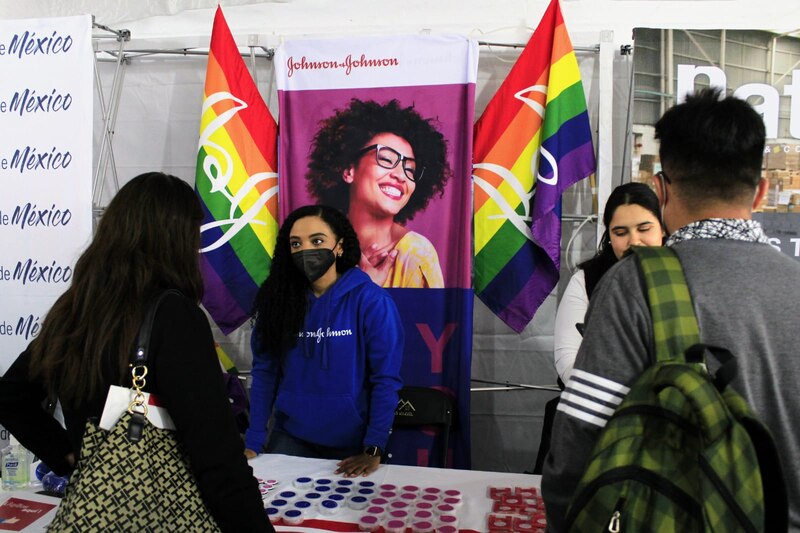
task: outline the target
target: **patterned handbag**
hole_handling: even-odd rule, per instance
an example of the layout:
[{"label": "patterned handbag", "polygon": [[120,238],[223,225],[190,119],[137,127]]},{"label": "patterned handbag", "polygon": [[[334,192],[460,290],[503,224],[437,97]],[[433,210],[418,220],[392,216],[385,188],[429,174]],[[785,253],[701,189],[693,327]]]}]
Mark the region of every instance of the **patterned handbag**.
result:
[{"label": "patterned handbag", "polygon": [[151,424],[146,418],[147,406],[142,390],[145,384],[150,333],[156,309],[167,293],[176,291],[166,291],[150,306],[137,338],[137,346],[132,365],[132,380],[133,398],[127,410],[110,430],[101,429],[94,420],[88,420],[82,443],[80,458],[67,487],[66,494],[48,531],[61,532],[129,531],[144,532],[177,532],[181,531],[216,532],[220,530],[206,508],[188,464],[188,458],[174,431],[161,429]]}]

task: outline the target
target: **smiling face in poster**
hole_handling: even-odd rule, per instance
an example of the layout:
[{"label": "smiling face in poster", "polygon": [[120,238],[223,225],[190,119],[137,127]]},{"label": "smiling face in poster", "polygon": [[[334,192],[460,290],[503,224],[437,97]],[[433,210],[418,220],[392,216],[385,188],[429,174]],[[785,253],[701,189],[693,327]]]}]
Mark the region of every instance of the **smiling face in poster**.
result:
[{"label": "smiling face in poster", "polygon": [[[281,106],[280,167],[281,214],[310,203],[327,204],[347,213],[358,234],[366,259],[361,265],[379,285],[388,288],[467,288],[471,286],[470,159],[474,85],[454,83],[380,86],[376,81],[366,87],[334,88],[320,81],[316,85],[302,84],[302,90],[279,90],[278,96]],[[385,209],[394,213],[393,219],[376,219],[369,203],[356,203],[356,184],[345,182],[345,173],[352,168],[354,172],[372,161],[374,166],[397,164],[393,171],[415,179],[384,184]],[[342,71],[324,73],[343,83],[353,82]],[[416,62],[400,62],[402,72],[416,71]],[[390,134],[395,137],[382,144],[376,137]],[[324,77],[321,71],[309,71],[302,76]],[[399,77],[399,73],[390,82],[409,81],[409,76]],[[298,73],[290,79],[292,84],[301,81]],[[382,149],[366,149],[376,144],[387,145]],[[319,54],[330,53],[321,44]],[[397,201],[389,198],[402,192]],[[403,204],[397,211],[389,206]],[[436,72],[447,68],[438,64]]]},{"label": "smiling face in poster", "polygon": [[375,219],[394,218],[408,203],[416,188],[415,177],[417,170],[414,152],[410,144],[403,138],[391,133],[380,133],[369,140],[366,147],[362,149],[360,158],[344,172],[343,180],[350,185],[349,206],[368,211]]},{"label": "smiling face in poster", "polygon": [[305,176],[307,191],[316,202],[333,206],[346,212],[358,234],[364,253],[360,266],[379,285],[389,288],[442,288],[446,286],[443,266],[436,240],[446,240],[446,233],[437,234],[441,226],[416,222],[424,217],[431,203],[437,202],[447,194],[453,172],[448,154],[448,143],[436,118],[424,118],[414,105],[405,105],[395,98],[387,100],[351,98],[345,105],[337,107],[319,122],[312,138]]}]

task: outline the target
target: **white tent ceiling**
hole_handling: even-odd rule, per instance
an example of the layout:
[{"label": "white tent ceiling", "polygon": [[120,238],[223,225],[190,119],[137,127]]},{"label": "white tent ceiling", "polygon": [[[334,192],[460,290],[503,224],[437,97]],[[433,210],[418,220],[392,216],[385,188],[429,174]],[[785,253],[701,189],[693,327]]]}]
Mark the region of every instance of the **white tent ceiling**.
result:
[{"label": "white tent ceiling", "polygon": [[[88,13],[94,15],[96,22],[118,29],[130,29],[134,40],[131,45],[163,46],[181,40],[181,46],[205,46],[208,41],[214,9],[218,3],[222,5],[233,34],[251,44],[274,46],[284,37],[400,33],[414,33],[427,30],[435,32],[454,32],[499,42],[524,42],[544,11],[549,0],[383,0],[297,0],[256,2],[243,0],[91,0],[0,0],[0,18],[29,18],[63,16]],[[618,43],[630,42],[633,27],[763,29],[782,33],[800,28],[800,3],[795,0],[779,0],[767,3],[744,0],[562,0],[562,9],[572,34],[601,30],[612,30]]]}]

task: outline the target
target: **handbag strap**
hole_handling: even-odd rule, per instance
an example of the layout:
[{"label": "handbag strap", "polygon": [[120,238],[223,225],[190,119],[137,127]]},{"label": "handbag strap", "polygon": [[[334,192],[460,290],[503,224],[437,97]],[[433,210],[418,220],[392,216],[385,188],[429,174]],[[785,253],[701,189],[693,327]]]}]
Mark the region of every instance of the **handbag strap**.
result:
[{"label": "handbag strap", "polygon": [[165,297],[171,294],[182,296],[181,292],[175,289],[168,289],[161,293],[150,303],[137,336],[136,345],[131,362],[133,366],[146,366],[149,355],[149,344],[156,313],[158,308]]},{"label": "handbag strap", "polygon": [[148,373],[147,363],[149,357],[150,339],[157,310],[163,300],[170,294],[181,295],[180,291],[173,289],[167,289],[150,302],[141,326],[137,335],[136,346],[133,353],[131,363],[132,388],[135,390],[134,395],[128,407],[128,411],[132,414],[138,413],[142,415],[147,415],[147,405],[142,391],[146,384],[145,378]]}]

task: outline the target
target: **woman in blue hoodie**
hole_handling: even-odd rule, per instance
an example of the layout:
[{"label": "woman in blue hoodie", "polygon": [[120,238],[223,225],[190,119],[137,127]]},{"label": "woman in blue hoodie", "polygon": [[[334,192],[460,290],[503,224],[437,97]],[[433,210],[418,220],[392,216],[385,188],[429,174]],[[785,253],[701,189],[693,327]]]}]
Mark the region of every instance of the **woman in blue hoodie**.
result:
[{"label": "woman in blue hoodie", "polygon": [[[298,456],[339,459],[337,473],[349,476],[368,475],[377,469],[388,439],[401,384],[400,371],[403,349],[403,330],[397,309],[390,296],[357,267],[361,252],[355,231],[345,215],[332,207],[317,205],[301,207],[288,216],[279,230],[270,274],[260,288],[254,305],[256,318],[252,339],[253,358],[250,425],[246,433],[246,453],[250,458],[262,451]],[[272,415],[273,423],[270,430],[266,427]]]}]

